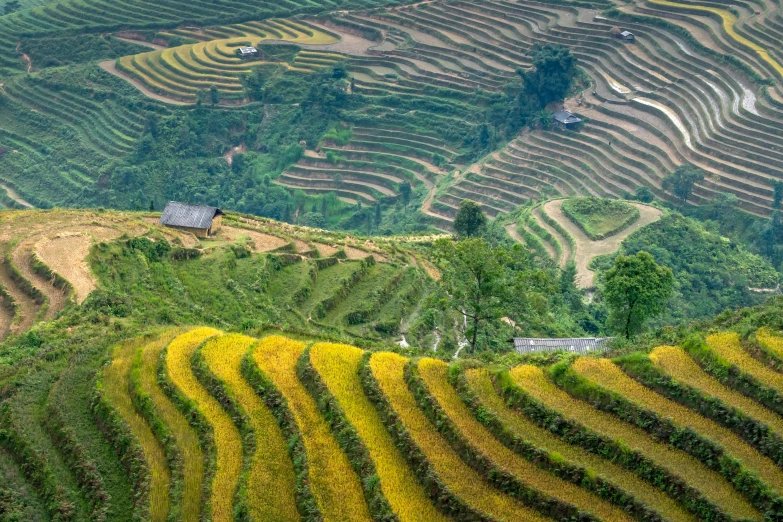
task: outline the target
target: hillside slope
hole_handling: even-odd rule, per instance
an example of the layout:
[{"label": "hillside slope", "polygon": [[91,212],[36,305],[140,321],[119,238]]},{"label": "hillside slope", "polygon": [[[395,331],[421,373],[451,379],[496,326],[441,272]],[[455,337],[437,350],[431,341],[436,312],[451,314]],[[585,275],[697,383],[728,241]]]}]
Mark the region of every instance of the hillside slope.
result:
[{"label": "hillside slope", "polygon": [[690,338],[682,348],[665,346],[612,359],[566,356],[553,366],[524,364],[500,369],[475,362],[450,364],[431,358],[408,358],[393,352],[368,352],[346,345],[296,340],[275,335],[258,339],[203,327],[185,327],[125,340],[107,352],[84,345],[68,353],[55,353],[35,366],[5,376],[0,437],[3,471],[14,479],[0,485],[3,515],[33,514],[44,519],[89,520],[98,512],[103,520],[231,519],[268,520],[422,520],[477,519],[486,520],[768,520],[780,516],[783,485],[780,402],[783,391],[783,338],[764,328],[745,339],[730,331]]}]

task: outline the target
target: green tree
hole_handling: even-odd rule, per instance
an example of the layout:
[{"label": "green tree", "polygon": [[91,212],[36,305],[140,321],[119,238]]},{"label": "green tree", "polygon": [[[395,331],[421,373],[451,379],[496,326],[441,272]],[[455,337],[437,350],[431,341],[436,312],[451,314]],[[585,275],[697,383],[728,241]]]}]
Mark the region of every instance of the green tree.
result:
[{"label": "green tree", "polygon": [[654,195],[647,186],[640,186],[636,188],[634,194],[633,199],[640,202],[645,203],[651,203],[654,199]]},{"label": "green tree", "polygon": [[216,86],[212,85],[211,87],[210,85],[210,96],[211,102],[213,106],[217,105],[219,102],[219,92]]},{"label": "green tree", "polygon": [[780,208],[781,202],[783,202],[783,181],[779,180],[776,180],[773,185],[774,189],[773,202],[773,210],[779,210]]},{"label": "green tree", "polygon": [[505,268],[508,263],[508,255],[503,248],[493,248],[484,238],[473,238],[455,242],[448,239],[440,239],[435,244],[435,252],[444,263],[445,269],[441,280],[454,310],[465,317],[468,323],[465,334],[470,346],[469,353],[475,353],[481,340],[487,341],[489,327],[503,316],[503,306],[507,286],[505,282]]},{"label": "green tree", "polygon": [[524,73],[524,79],[529,93],[536,95],[542,108],[554,101],[560,101],[564,99],[570,88],[576,72],[576,59],[571,53],[569,48],[559,45],[546,44],[542,46],[536,44],[531,51],[533,67]]},{"label": "green tree", "polygon": [[7,15],[21,9],[20,1],[16,0],[11,0],[6,3],[4,7],[4,14]]},{"label": "green tree", "polygon": [[376,229],[380,225],[382,217],[382,210],[380,202],[376,202],[375,209],[375,225]]},{"label": "green tree", "polygon": [[704,173],[698,168],[690,164],[685,164],[680,166],[670,175],[664,178],[662,185],[662,189],[672,192],[680,201],[682,205],[685,205],[692,194],[694,185],[704,179]]},{"label": "green tree", "polygon": [[657,316],[664,312],[667,301],[673,290],[673,274],[670,268],[659,266],[648,252],[641,251],[636,254],[627,256],[619,255],[615,260],[613,266],[605,275],[603,295],[610,310],[608,322],[617,332],[629,338],[639,332],[647,319]]},{"label": "green tree", "polygon": [[399,186],[399,191],[402,197],[403,203],[406,207],[409,203],[412,190],[411,184],[407,181],[403,181]]},{"label": "green tree", "polygon": [[458,236],[467,237],[473,237],[479,235],[485,228],[487,224],[487,219],[480,205],[470,200],[464,199],[461,203],[453,224],[454,229]]}]

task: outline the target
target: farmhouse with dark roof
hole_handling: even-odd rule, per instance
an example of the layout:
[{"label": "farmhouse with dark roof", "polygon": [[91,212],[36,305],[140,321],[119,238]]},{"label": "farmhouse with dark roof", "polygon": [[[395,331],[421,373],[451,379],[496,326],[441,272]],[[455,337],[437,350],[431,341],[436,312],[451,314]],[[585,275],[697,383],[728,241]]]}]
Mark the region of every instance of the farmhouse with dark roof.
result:
[{"label": "farmhouse with dark roof", "polygon": [[160,219],[160,223],[166,226],[187,231],[192,233],[198,237],[207,237],[213,235],[221,226],[223,212],[218,208],[209,206],[193,205],[170,201],[166,206]]},{"label": "farmhouse with dark roof", "polygon": [[578,117],[569,111],[565,110],[560,110],[554,113],[554,119],[553,123],[557,128],[566,129],[570,129],[576,127],[582,120]]}]

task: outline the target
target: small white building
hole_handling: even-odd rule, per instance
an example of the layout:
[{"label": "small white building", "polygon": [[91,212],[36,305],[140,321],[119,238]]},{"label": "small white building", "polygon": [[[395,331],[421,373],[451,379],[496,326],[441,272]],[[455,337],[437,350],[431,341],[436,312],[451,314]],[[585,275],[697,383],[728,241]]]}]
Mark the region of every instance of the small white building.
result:
[{"label": "small white building", "polygon": [[253,47],[239,47],[236,52],[239,57],[243,59],[253,58],[257,57],[259,53],[257,48]]}]

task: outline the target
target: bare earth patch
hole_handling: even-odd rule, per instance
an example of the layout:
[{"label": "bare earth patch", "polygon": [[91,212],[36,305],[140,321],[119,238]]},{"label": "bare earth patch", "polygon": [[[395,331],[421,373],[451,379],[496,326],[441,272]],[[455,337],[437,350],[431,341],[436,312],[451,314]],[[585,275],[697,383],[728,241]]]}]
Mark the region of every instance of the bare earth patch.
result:
[{"label": "bare earth patch", "polygon": [[287,240],[271,235],[248,229],[223,226],[221,230],[224,234],[226,233],[230,234],[231,239],[235,240],[243,236],[248,237],[252,243],[256,252],[264,252],[276,249],[288,244]]},{"label": "bare earth patch", "polygon": [[36,245],[36,253],[41,260],[70,283],[74,289],[76,301],[80,304],[97,287],[96,282],[88,267],[86,259],[93,241],[89,236],[78,233],[66,233],[54,238],[45,240]]},{"label": "bare earth patch", "polygon": [[595,273],[587,268],[594,257],[612,253],[616,251],[623,240],[638,229],[658,220],[663,214],[661,210],[640,203],[628,202],[638,208],[640,212],[639,219],[628,227],[615,235],[599,241],[593,241],[562,213],[561,206],[564,200],[554,200],[543,204],[543,211],[559,224],[573,237],[576,247],[574,255],[577,270],[576,283],[579,288],[591,288],[595,286]]},{"label": "bare earth patch", "polygon": [[313,243],[319,253],[323,257],[329,257],[335,254],[340,248],[320,243]]}]

